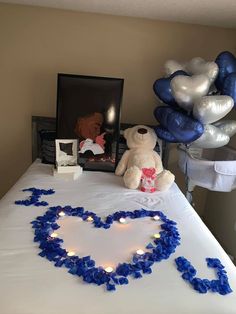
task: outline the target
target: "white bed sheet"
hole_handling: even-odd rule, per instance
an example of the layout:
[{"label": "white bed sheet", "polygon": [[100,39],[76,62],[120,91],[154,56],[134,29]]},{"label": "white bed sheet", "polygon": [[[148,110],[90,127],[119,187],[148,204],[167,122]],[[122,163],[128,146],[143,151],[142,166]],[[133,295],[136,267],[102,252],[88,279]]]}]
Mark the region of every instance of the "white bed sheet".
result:
[{"label": "white bed sheet", "polygon": [[[123,185],[122,179],[110,173],[92,172],[84,172],[77,181],[67,181],[51,176],[51,166],[42,164],[37,160],[0,202],[0,314],[64,314],[68,313],[91,314],[134,314],[144,313],[151,314],[232,314],[236,314],[236,269],[230,259],[190,205],[175,183],[168,192],[158,192],[151,194],[126,189]],[[47,260],[38,256],[39,251],[38,244],[33,242],[33,230],[30,223],[36,216],[41,215],[46,211],[45,207],[28,207],[15,205],[13,201],[26,198],[29,194],[20,190],[32,187],[48,189],[53,187],[57,193],[42,198],[48,200],[49,206],[60,205],[82,206],[103,216],[118,210],[131,210],[143,208],[163,211],[170,218],[177,222],[181,238],[181,244],[169,259],[155,264],[151,275],[144,275],[142,279],[131,279],[128,286],[118,286],[115,292],[105,292],[103,288],[94,285],[83,283],[80,278],[68,274],[66,268],[57,268]],[[233,293],[223,296],[216,293],[199,294],[190,287],[181,277],[175,266],[174,258],[182,255],[189,259],[198,271],[198,276],[211,279],[215,278],[214,270],[208,268],[205,261],[206,257],[218,257],[226,268]],[[119,243],[116,244],[122,253],[111,253],[107,243],[97,243],[101,230],[94,228],[90,231],[83,226],[74,238],[79,239],[82,233],[87,242],[91,241],[91,235],[96,241],[92,249],[97,258],[102,264],[104,257],[104,252],[109,251],[109,258],[116,260],[120,255],[124,254]],[[142,242],[140,231],[146,238],[151,229],[148,223],[138,221],[136,229],[131,234]],[[119,231],[111,228],[108,232],[110,241],[114,240]],[[76,222],[67,220],[63,228],[72,227],[76,231]],[[67,237],[68,245],[72,245],[73,235]],[[123,243],[124,250],[129,250],[130,243]],[[134,239],[134,248],[136,244]]]}]

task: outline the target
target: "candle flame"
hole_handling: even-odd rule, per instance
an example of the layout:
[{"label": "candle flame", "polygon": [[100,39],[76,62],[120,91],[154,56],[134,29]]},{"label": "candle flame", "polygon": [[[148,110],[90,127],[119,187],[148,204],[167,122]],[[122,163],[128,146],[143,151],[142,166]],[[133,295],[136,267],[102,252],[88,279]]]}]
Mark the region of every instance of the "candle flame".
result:
[{"label": "candle flame", "polygon": [[114,269],[110,266],[109,266],[105,268],[105,270],[107,273],[111,273],[113,270]]}]

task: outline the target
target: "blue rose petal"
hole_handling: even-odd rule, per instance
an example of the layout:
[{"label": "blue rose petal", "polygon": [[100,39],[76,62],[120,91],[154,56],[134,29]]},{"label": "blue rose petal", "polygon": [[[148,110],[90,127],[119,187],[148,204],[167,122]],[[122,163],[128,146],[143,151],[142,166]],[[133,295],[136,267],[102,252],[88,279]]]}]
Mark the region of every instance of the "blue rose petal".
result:
[{"label": "blue rose petal", "polygon": [[216,292],[222,295],[225,295],[232,292],[228,280],[227,274],[224,268],[219,259],[213,258],[206,258],[207,263],[208,267],[215,268],[218,279],[216,280],[211,280],[194,277],[197,273],[195,269],[187,259],[181,256],[177,258],[176,257],[175,261],[178,271],[182,272],[182,278],[190,283],[194,289],[200,293],[206,294],[209,291]]}]

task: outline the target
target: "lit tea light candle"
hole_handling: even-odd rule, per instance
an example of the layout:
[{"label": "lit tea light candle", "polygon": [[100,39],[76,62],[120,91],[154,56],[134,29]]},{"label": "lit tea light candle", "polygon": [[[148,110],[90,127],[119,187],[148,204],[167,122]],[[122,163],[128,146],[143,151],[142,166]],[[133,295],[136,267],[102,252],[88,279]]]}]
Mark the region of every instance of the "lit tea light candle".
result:
[{"label": "lit tea light candle", "polygon": [[154,215],[156,216],[153,216],[153,220],[157,221],[161,219],[160,218],[158,215]]},{"label": "lit tea light candle", "polygon": [[88,222],[92,222],[94,220],[93,217],[89,216],[87,219]]},{"label": "lit tea light candle", "polygon": [[152,236],[156,239],[158,239],[162,236],[158,233],[157,233]]},{"label": "lit tea light candle", "polygon": [[121,224],[126,224],[126,219],[124,218],[120,218],[119,221]]},{"label": "lit tea light candle", "polygon": [[59,214],[60,217],[64,217],[65,215],[65,214],[62,210]]},{"label": "lit tea light candle", "polygon": [[108,274],[109,273],[113,272],[113,268],[110,266],[109,266],[105,268],[105,270]]},{"label": "lit tea light candle", "polygon": [[58,234],[54,232],[50,235],[50,237],[55,238],[59,235]]},{"label": "lit tea light candle", "polygon": [[139,249],[135,252],[139,255],[143,255],[144,253],[145,252],[141,249]]},{"label": "lit tea light candle", "polygon": [[75,255],[75,252],[74,251],[70,251],[66,254],[69,256],[70,256],[70,257]]}]

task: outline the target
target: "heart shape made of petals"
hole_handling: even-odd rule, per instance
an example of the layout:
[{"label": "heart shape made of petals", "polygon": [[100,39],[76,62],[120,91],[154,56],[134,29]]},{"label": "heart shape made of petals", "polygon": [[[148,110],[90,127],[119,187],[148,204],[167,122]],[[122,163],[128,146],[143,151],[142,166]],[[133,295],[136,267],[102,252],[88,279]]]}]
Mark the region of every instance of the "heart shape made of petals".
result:
[{"label": "heart shape made of petals", "polygon": [[[175,222],[169,219],[160,211],[154,211],[142,209],[131,211],[119,211],[107,216],[103,219],[92,212],[86,211],[81,207],[72,208],[71,206],[62,207],[58,206],[54,207],[50,207],[46,213],[42,216],[37,217],[32,223],[35,233],[34,241],[39,243],[39,247],[41,251],[39,255],[54,263],[55,267],[63,267],[67,268],[69,273],[76,276],[82,277],[84,282],[100,285],[105,285],[108,291],[114,291],[116,285],[121,285],[128,284],[128,277],[136,278],[141,278],[143,274],[150,274],[152,271],[151,267],[154,263],[162,261],[164,259],[168,259],[170,255],[174,253],[176,248],[180,243],[180,237]],[[111,268],[105,269],[101,266],[97,266],[94,260],[89,256],[80,256],[75,254],[75,252],[71,252],[62,247],[63,239],[59,238],[56,232],[60,227],[57,223],[58,220],[65,216],[80,217],[86,223],[90,223],[96,228],[102,228],[106,230],[110,228],[114,222],[118,222],[128,219],[136,219],[148,217],[155,223],[159,220],[162,222],[160,226],[162,231],[152,236],[152,242],[146,244],[146,251],[131,254],[130,258],[130,262],[120,262],[115,269]]]}]

